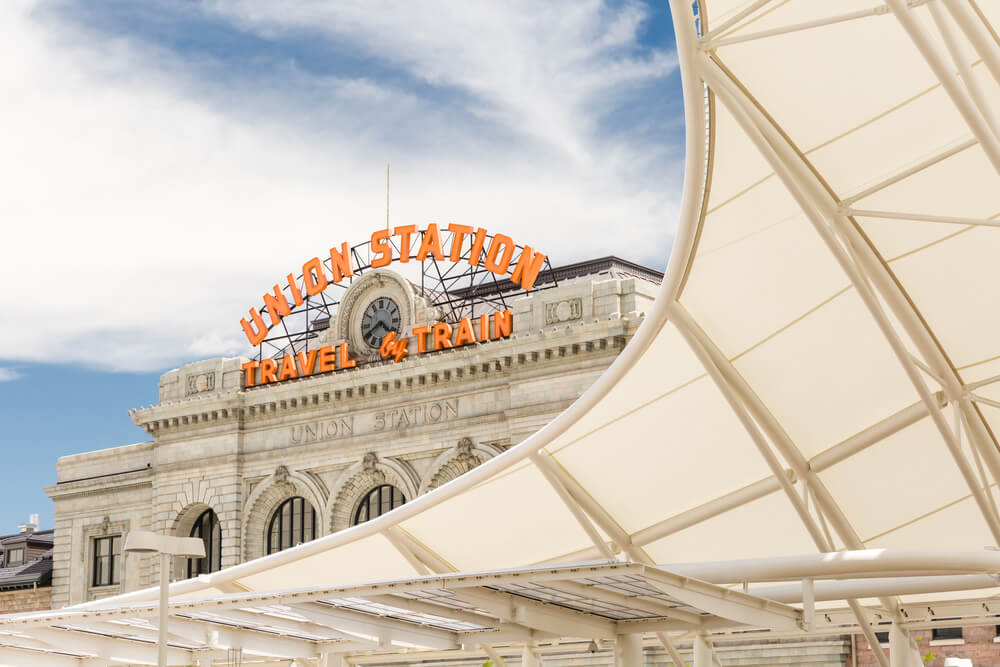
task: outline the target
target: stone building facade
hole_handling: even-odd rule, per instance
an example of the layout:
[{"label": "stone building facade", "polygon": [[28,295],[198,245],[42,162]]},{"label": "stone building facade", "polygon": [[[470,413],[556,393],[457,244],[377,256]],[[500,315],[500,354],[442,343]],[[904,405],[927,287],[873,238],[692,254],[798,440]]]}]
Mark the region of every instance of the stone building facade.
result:
[{"label": "stone building facade", "polygon": [[[134,528],[187,536],[209,509],[217,520],[219,567],[229,566],[267,554],[272,523],[286,499],[301,498],[312,509],[316,527],[305,537],[318,537],[351,526],[367,493],[389,484],[408,500],[449,481],[532,434],[575,400],[610,364],[637,329],[658,288],[660,274],[613,257],[555,269],[558,286],[510,300],[514,326],[511,337],[407,357],[401,364],[375,358],[351,332],[365,306],[383,296],[401,304],[404,332],[435,314],[411,285],[388,270],[366,275],[348,290],[334,319],[320,335],[320,343],[350,339],[359,359],[356,368],[244,389],[241,358],[218,358],[187,364],[160,377],[158,404],[131,412],[132,420],[151,434],[152,441],[63,457],[58,461],[58,482],[45,490],[55,502],[55,537],[52,605],[59,608],[154,584],[159,572],[154,558],[123,553],[121,539]],[[171,576],[182,579],[192,573],[188,561],[177,559]]]}]

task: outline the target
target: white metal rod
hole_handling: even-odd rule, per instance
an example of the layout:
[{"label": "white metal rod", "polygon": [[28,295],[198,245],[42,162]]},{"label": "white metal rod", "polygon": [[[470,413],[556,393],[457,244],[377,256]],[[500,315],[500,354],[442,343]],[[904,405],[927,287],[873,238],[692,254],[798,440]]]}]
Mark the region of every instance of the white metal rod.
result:
[{"label": "white metal rod", "polygon": [[859,209],[849,208],[844,210],[844,214],[857,217],[927,222],[973,226],[981,226],[1000,227],[1000,220],[935,215],[901,212]]},{"label": "white metal rod", "polygon": [[[917,402],[885,419],[816,455],[809,460],[809,468],[815,472],[821,472],[843,461],[857,453],[914,424],[928,416],[928,410],[924,402]],[[942,392],[937,392],[936,396],[940,404],[945,405]]]},{"label": "white metal rod", "polygon": [[577,522],[586,533],[594,545],[604,557],[613,561],[615,557],[604,538],[600,535],[584,511],[574,500],[561,481],[553,472],[549,466],[543,464],[538,460],[543,456],[548,456],[547,452],[543,454],[536,452],[530,456],[550,485],[573,515]]},{"label": "white metal rod", "polygon": [[967,149],[978,144],[977,140],[973,138],[962,142],[937,154],[866,189],[841,201],[841,206],[849,206],[856,202],[880,191],[890,186],[937,164],[942,161]]},{"label": "white metal rod", "polygon": [[928,4],[928,8],[948,51],[971,98],[996,138],[998,126],[992,109],[972,71],[969,61],[964,55],[958,42],[958,38],[954,27],[949,21],[939,2],[932,2]]},{"label": "white metal rod", "polygon": [[651,564],[653,560],[639,548],[632,545],[630,537],[616,522],[613,517],[582,488],[577,481],[568,475],[551,456],[546,453],[537,453],[533,460],[539,468],[545,468],[561,482],[571,497],[604,532],[621,547],[627,556],[634,562]]},{"label": "white metal rod", "polygon": [[800,23],[770,29],[727,38],[703,40],[700,47],[705,50],[710,50],[733,44],[796,32],[834,24],[888,13],[888,9],[885,4],[867,9]]},{"label": "white metal rod", "polygon": [[670,657],[675,667],[685,667],[686,664],[668,635],[663,632],[657,632],[656,636]]},{"label": "white metal rod", "polygon": [[755,559],[693,563],[664,564],[655,566],[674,573],[715,584],[734,584],[744,582],[762,582],[793,581],[807,578],[818,579],[848,579],[893,576],[917,576],[1000,573],[1000,551],[987,550],[967,551],[866,549]]},{"label": "white metal rod", "polygon": [[709,41],[715,38],[715,36],[723,33],[733,27],[740,21],[774,0],[757,0],[755,2],[737,13],[703,36],[703,41]]},{"label": "white metal rod", "polygon": [[[632,535],[632,544],[640,547],[724,513],[730,510],[766,496],[781,489],[781,484],[774,476],[770,476],[743,488],[707,502],[694,508],[685,511],[638,531]],[[785,475],[790,481],[794,481],[794,473],[786,468]]]},{"label": "white metal rod", "polygon": [[[870,598],[894,595],[911,595],[996,588],[1000,583],[996,576],[991,574],[872,578],[814,582],[814,601],[820,602],[841,600],[852,598]],[[777,602],[790,603],[804,602],[805,598],[804,589],[801,584],[783,584],[779,585],[752,586],[747,590],[750,594]]]},{"label": "white metal rod", "polygon": [[785,474],[784,469],[744,404],[737,395],[708,348],[707,337],[687,310],[677,302],[671,311],[673,322],[714,382],[752,440],[771,471],[774,478],[778,481],[803,524],[821,551],[832,551],[834,547],[827,540]]},{"label": "white metal rod", "polygon": [[1000,85],[1000,50],[994,37],[979,16],[969,7],[968,2],[961,0],[945,0],[945,6],[973,46],[979,56],[984,62],[998,85]]},{"label": "white metal rod", "polygon": [[926,61],[959,112],[980,143],[996,171],[1000,174],[1000,144],[987,126],[985,121],[951,73],[932,42],[926,34],[912,11],[907,5],[906,0],[887,0],[888,4],[903,28]]}]

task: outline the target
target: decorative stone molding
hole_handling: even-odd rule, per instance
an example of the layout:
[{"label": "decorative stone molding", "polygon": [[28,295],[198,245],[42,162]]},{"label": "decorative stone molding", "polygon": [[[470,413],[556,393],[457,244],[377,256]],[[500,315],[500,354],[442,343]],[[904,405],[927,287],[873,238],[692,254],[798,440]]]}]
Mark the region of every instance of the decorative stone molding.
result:
[{"label": "decorative stone molding", "polygon": [[244,515],[241,540],[244,561],[263,556],[265,551],[267,526],[273,512],[281,502],[295,496],[301,496],[311,504],[316,514],[317,538],[323,534],[325,509],[328,495],[323,484],[307,472],[301,471],[291,471],[283,464],[277,466],[275,472],[257,484],[249,495],[244,506]]},{"label": "decorative stone molding", "polygon": [[480,443],[476,445],[469,437],[462,437],[457,444],[437,457],[430,468],[435,472],[424,483],[419,490],[420,494],[430,491],[467,472],[500,453],[503,449],[492,444]]},{"label": "decorative stone molding", "polygon": [[555,324],[580,319],[583,312],[582,298],[578,297],[548,303],[544,304],[544,321],[546,325]]},{"label": "decorative stone molding", "polygon": [[207,372],[205,373],[191,374],[186,377],[185,396],[214,391],[216,386],[216,372]]},{"label": "decorative stone molding", "polygon": [[415,471],[405,462],[389,458],[378,458],[374,452],[367,452],[361,460],[345,470],[342,474],[332,496],[331,510],[328,522],[332,533],[350,527],[360,501],[371,489],[382,484],[391,484],[401,490],[408,501],[417,496],[420,483]]}]

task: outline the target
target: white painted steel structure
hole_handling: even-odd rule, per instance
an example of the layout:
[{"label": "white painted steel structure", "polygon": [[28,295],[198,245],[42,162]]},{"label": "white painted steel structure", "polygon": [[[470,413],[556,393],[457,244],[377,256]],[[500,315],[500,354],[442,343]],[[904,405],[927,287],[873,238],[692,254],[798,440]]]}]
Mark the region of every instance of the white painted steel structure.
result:
[{"label": "white painted steel structure", "polygon": [[[996,623],[995,554],[982,549],[1000,544],[1000,456],[995,435],[1000,425],[1000,120],[1000,3],[965,0],[755,0],[706,0],[694,21],[688,1],[671,0],[685,97],[688,158],[679,228],[661,293],[638,333],[610,369],[579,401],[533,437],[458,479],[376,520],[289,550],[172,586],[171,623],[180,662],[254,639],[261,606],[290,604],[300,587],[329,586],[303,595],[312,600],[357,594],[344,584],[400,579],[399,590],[449,589],[434,575],[479,571],[540,585],[549,575],[498,570],[617,557],[632,564],[593,566],[619,569],[661,592],[638,600],[663,612],[646,626],[585,612],[573,617],[589,639],[619,637],[622,655],[635,655],[635,628],[654,632],[678,661],[669,633],[692,633],[696,666],[712,660],[709,631],[732,632],[746,624],[788,634],[858,628],[874,643],[872,623],[889,620],[892,665],[919,664],[899,628],[959,615],[965,623]],[[455,630],[385,636],[383,619],[359,620],[336,605],[319,615],[282,618],[267,646],[242,644],[243,653],[311,660],[326,652],[402,651],[405,642],[429,651],[468,649],[498,658],[496,645],[518,645],[527,665],[544,653],[539,638],[570,638],[562,606],[508,599],[505,583],[460,594],[466,613],[493,616],[491,635],[458,642]],[[3,618],[1,645],[26,647],[0,651],[3,664],[22,664],[59,645],[75,657],[126,644],[111,619],[155,616],[155,591],[140,591],[55,614]],[[864,552],[858,569],[836,574],[822,568],[846,557],[790,558],[790,554]],[[243,613],[243,629],[206,631],[211,607]],[[552,565],[560,586],[607,598],[583,578]],[[684,563],[708,580],[687,587],[684,566],[652,567],[652,563]],[[783,582],[723,595],[719,584]],[[427,613],[440,599],[408,601],[408,612]],[[938,547],[961,551],[934,555],[910,552]],[[729,574],[711,584],[712,562]],[[290,640],[310,627],[320,638]]]}]

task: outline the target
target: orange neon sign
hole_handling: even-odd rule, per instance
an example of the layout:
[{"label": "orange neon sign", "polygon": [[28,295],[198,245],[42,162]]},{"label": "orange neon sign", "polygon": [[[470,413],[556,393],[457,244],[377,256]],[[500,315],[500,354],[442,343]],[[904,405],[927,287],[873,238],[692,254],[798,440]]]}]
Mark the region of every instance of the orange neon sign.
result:
[{"label": "orange neon sign", "polygon": [[[442,231],[436,223],[431,223],[422,231],[414,225],[397,226],[391,231],[384,229],[374,232],[370,237],[371,268],[387,267],[394,260],[403,263],[409,263],[414,242],[420,240],[414,258],[419,262],[431,257],[456,263],[463,260],[463,251],[467,243],[469,247],[467,261],[471,266],[483,268],[497,275],[505,276],[510,272],[510,280],[527,291],[532,288],[546,260],[546,255],[525,244],[515,264],[513,258],[517,245],[511,237],[503,234],[489,235],[486,229],[450,223]],[[338,283],[353,276],[356,268],[352,265],[350,248],[346,242],[329,250],[330,266],[329,273],[318,256],[309,259],[302,266],[302,287],[300,288],[293,272],[287,275],[287,291],[276,284],[263,296],[264,308],[268,322],[257,307],[249,310],[250,319],[242,318],[240,324],[251,345],[258,346],[267,336],[270,328],[277,325],[297,307],[303,305],[307,297],[319,295],[332,283]],[[390,239],[396,237],[400,249],[397,257]]]},{"label": "orange neon sign", "polygon": [[[274,359],[247,362],[242,364],[245,388],[352,368],[357,363],[350,358],[348,344],[343,342],[337,345],[331,345],[295,354],[286,354],[280,362]],[[513,316],[510,309],[489,314],[483,314],[473,320],[462,318],[456,326],[443,322],[414,327],[412,333],[416,343],[418,354],[459,347],[485,341],[508,338],[513,332]],[[400,362],[410,353],[408,337],[397,338],[395,332],[388,332],[379,349],[380,356]]]}]

